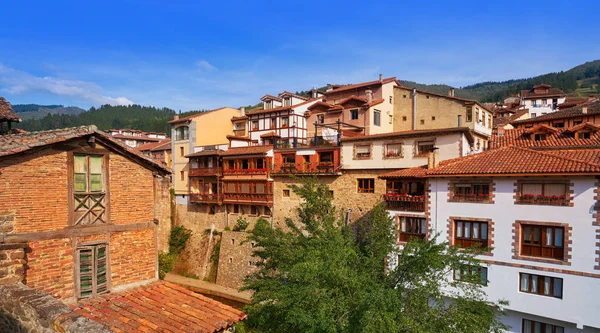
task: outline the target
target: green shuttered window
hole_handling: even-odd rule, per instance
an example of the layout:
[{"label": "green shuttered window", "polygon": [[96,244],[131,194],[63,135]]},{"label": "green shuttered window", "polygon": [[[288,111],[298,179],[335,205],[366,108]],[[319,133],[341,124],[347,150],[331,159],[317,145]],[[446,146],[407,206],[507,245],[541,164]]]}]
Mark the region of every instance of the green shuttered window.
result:
[{"label": "green shuttered window", "polygon": [[107,244],[99,244],[97,245],[83,246],[77,249],[77,254],[79,261],[78,273],[79,291],[79,298],[87,298],[108,292],[108,273],[107,250]]}]

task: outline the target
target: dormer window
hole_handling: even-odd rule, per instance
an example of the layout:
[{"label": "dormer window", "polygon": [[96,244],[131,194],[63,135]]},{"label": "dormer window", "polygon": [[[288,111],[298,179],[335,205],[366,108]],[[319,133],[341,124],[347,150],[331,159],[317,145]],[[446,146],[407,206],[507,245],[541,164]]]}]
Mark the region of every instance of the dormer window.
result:
[{"label": "dormer window", "polygon": [[534,134],[534,140],[537,141],[542,141],[546,140],[546,134],[540,133],[536,134]]},{"label": "dormer window", "polygon": [[591,132],[585,131],[583,132],[578,132],[577,134],[577,138],[580,139],[590,139],[591,137]]},{"label": "dormer window", "polygon": [[552,126],[556,128],[564,128],[565,123],[563,122],[556,122],[558,123],[553,123]]},{"label": "dormer window", "polygon": [[323,114],[319,114],[318,116],[317,114],[317,121],[319,124],[323,124],[324,122],[324,116]]},{"label": "dormer window", "polygon": [[291,106],[291,97],[286,97],[288,98],[284,98],[284,106]]},{"label": "dormer window", "polygon": [[264,109],[271,109],[273,104],[271,103],[274,103],[270,100],[267,100],[263,103],[265,103],[265,105]]}]

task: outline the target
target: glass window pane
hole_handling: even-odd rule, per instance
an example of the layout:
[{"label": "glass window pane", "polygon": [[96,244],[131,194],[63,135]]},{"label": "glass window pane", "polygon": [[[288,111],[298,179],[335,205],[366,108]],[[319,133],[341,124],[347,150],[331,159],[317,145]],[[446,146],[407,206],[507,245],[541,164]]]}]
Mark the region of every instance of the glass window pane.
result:
[{"label": "glass window pane", "polygon": [[480,239],[479,230],[479,223],[473,223],[473,234],[472,238],[476,239]]},{"label": "glass window pane", "polygon": [[530,292],[535,293],[537,293],[538,289],[538,285],[537,287],[538,281],[538,276],[536,275],[531,275],[531,288]]},{"label": "glass window pane", "polygon": [[524,242],[529,243],[531,242],[531,228],[529,227],[524,227],[523,238],[524,236]]},{"label": "glass window pane", "polygon": [[554,246],[561,247],[563,246],[563,229],[561,228],[557,228],[555,229],[554,230],[555,233],[554,238]]},{"label": "glass window pane", "polygon": [[87,179],[86,174],[75,174],[74,177],[74,190],[78,192],[85,192],[87,189]]},{"label": "glass window pane", "polygon": [[541,328],[541,323],[537,322],[534,322],[534,333],[542,333]]},{"label": "glass window pane", "polygon": [[546,227],[546,234],[545,241],[545,245],[552,245],[552,228],[548,227],[547,229]]},{"label": "glass window pane", "polygon": [[547,196],[555,196],[559,197],[566,194],[566,188],[565,184],[545,184],[544,191],[544,195]]},{"label": "glass window pane", "polygon": [[483,267],[480,269],[481,273],[480,271],[481,280],[481,284],[486,285],[487,285],[487,268]]},{"label": "glass window pane", "polygon": [[540,236],[541,228],[532,228],[533,234],[533,243],[536,244],[540,244]]},{"label": "glass window pane", "polygon": [[464,237],[462,236],[463,234],[463,222],[457,222],[457,233],[456,237]]},{"label": "glass window pane", "polygon": [[555,326],[554,333],[564,333],[564,329],[563,327]]},{"label": "glass window pane", "polygon": [[469,222],[465,222],[465,226],[464,235],[465,238],[471,238],[471,223]]},{"label": "glass window pane", "polygon": [[401,230],[402,232],[406,232],[406,219],[404,216],[402,219],[401,226]]},{"label": "glass window pane", "polygon": [[421,230],[421,234],[426,234],[426,229],[427,225],[425,219],[421,219],[419,220],[420,222]]},{"label": "glass window pane", "polygon": [[553,295],[556,297],[562,298],[562,284],[563,280],[561,279],[555,278],[554,281],[554,286]]},{"label": "glass window pane", "polygon": [[527,320],[523,320],[523,333],[532,333],[531,328],[531,321]]},{"label": "glass window pane", "polygon": [[90,175],[90,191],[93,192],[97,192],[102,191],[102,178],[100,174],[94,174]]},{"label": "glass window pane", "polygon": [[74,173],[87,173],[87,169],[86,156],[76,156],[78,155],[74,156]]},{"label": "glass window pane", "polygon": [[542,184],[523,184],[522,187],[522,194],[532,194],[536,197],[541,194],[542,194]]},{"label": "glass window pane", "polygon": [[550,295],[551,285],[551,278],[549,277],[544,277],[544,287],[543,291],[544,295]]},{"label": "glass window pane", "polygon": [[455,280],[461,280],[461,271],[460,269],[456,269],[455,272]]},{"label": "glass window pane", "polygon": [[103,173],[102,172],[102,158],[99,156],[91,156],[89,157],[90,163],[90,173],[99,174]]},{"label": "glass window pane", "polygon": [[487,240],[488,238],[488,227],[487,223],[482,223],[481,226],[481,239],[483,240]]},{"label": "glass window pane", "polygon": [[521,285],[520,290],[526,292],[528,291],[529,285],[529,274],[521,274]]}]

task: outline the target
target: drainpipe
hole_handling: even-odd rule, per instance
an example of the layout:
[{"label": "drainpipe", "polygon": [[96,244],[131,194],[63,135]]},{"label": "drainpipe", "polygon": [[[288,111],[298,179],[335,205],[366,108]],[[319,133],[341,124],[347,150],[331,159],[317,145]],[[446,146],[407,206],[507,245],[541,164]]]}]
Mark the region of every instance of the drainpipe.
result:
[{"label": "drainpipe", "polygon": [[416,125],[417,119],[416,121],[417,109],[417,92],[416,88],[413,88],[413,103],[412,116],[413,120],[412,125],[412,130],[416,130]]}]

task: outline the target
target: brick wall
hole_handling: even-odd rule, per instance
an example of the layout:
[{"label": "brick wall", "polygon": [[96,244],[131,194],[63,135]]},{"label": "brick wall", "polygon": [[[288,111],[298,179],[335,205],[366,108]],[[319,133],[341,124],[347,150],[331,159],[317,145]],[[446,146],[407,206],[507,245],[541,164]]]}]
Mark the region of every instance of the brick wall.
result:
[{"label": "brick wall", "polygon": [[33,242],[28,243],[30,247],[27,254],[26,285],[34,289],[38,289],[46,292],[57,298],[62,299],[70,298],[74,296],[74,284],[73,249],[71,239],[66,238]]},{"label": "brick wall", "polygon": [[54,151],[50,149],[44,149],[34,153],[25,155],[16,155],[10,158],[0,159],[0,216],[13,216],[14,227],[10,232],[30,232],[58,230],[68,226],[68,198],[66,153]]},{"label": "brick wall", "polygon": [[155,250],[154,229],[143,229],[145,230],[114,233],[110,235],[110,255],[112,284],[113,288],[122,285],[153,279],[156,277],[156,256],[153,255]]},{"label": "brick wall", "polygon": [[151,222],[154,218],[154,181],[151,171],[136,163],[131,161],[120,155],[114,154],[110,154],[110,176],[109,180],[110,192],[110,210],[113,223],[118,224],[129,224],[143,222]]},{"label": "brick wall", "polygon": [[251,242],[244,242],[248,234],[244,232],[223,231],[221,238],[221,242],[219,260],[219,265],[217,275],[217,284],[232,288],[238,289],[243,286],[243,279],[249,274],[255,272],[257,268],[255,265],[256,259],[252,257],[253,247]]}]

